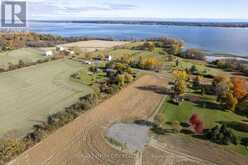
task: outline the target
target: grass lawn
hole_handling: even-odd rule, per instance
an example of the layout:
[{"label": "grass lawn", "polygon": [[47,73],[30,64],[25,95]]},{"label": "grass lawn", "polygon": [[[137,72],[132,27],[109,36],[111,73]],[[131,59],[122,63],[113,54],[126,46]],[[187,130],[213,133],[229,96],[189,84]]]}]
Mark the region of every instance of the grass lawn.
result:
[{"label": "grass lawn", "polygon": [[[171,127],[166,123],[176,121],[186,123],[188,122],[192,114],[197,114],[204,124],[204,128],[211,128],[215,126],[220,122],[243,122],[241,121],[246,119],[245,118],[241,116],[235,114],[231,112],[227,112],[216,109],[214,109],[202,108],[197,105],[193,103],[188,101],[184,101],[180,106],[175,105],[166,101],[162,107],[159,116],[160,114],[164,118],[163,125],[167,128]],[[234,146],[236,145],[228,145],[230,146],[225,146],[225,147],[246,155],[248,155],[248,150],[244,147],[240,145]],[[248,132],[241,132],[234,130],[233,129],[233,133],[238,137],[239,140],[241,137],[246,137],[248,136]]]}]

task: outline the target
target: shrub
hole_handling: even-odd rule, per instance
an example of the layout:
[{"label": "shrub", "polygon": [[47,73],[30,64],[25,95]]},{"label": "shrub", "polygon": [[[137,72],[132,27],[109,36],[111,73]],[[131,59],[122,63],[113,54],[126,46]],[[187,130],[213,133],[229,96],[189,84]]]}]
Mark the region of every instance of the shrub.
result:
[{"label": "shrub", "polygon": [[125,85],[125,75],[124,74],[120,74],[116,76],[116,80],[117,84],[121,87]]},{"label": "shrub", "polygon": [[213,142],[218,143],[216,144],[227,145],[232,144],[237,145],[237,139],[235,135],[234,135],[230,129],[227,129],[226,125],[223,124],[222,126],[217,126],[209,130],[206,130],[205,132],[205,136],[206,138],[211,140]]},{"label": "shrub", "polygon": [[179,133],[182,129],[182,125],[181,127],[180,122],[176,121],[173,121],[171,124],[172,127],[176,133]]},{"label": "shrub", "polygon": [[15,138],[9,138],[11,139],[6,139],[2,141],[1,140],[0,147],[0,164],[4,164],[6,162],[10,160],[15,156],[20,154],[20,153],[24,152],[25,148],[25,144],[22,141]]},{"label": "shrub", "polygon": [[237,107],[237,113],[241,114],[239,115],[247,116],[248,118],[248,95],[244,97],[239,103]]},{"label": "shrub", "polygon": [[192,65],[190,69],[190,71],[193,75],[194,74],[198,73],[198,69],[197,69],[196,65]]},{"label": "shrub", "polygon": [[125,82],[128,83],[132,82],[134,78],[133,77],[131,74],[127,73],[124,74],[125,78]]},{"label": "shrub", "polygon": [[97,67],[95,66],[90,66],[89,69],[90,72],[96,73],[97,71]]},{"label": "shrub", "polygon": [[247,138],[242,138],[241,141],[241,145],[243,145],[247,147],[248,147],[248,138],[246,137]]},{"label": "shrub", "polygon": [[234,97],[232,93],[228,92],[226,95],[225,101],[225,105],[228,110],[235,111],[236,109],[236,107],[238,103],[238,101],[236,97]]}]

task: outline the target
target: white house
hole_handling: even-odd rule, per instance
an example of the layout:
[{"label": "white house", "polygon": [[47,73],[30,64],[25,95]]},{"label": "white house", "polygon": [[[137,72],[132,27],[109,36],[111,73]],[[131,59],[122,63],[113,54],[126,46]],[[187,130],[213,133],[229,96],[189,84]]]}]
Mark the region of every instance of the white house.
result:
[{"label": "white house", "polygon": [[53,56],[53,52],[51,51],[46,51],[45,53],[45,57],[46,56],[48,57]]}]

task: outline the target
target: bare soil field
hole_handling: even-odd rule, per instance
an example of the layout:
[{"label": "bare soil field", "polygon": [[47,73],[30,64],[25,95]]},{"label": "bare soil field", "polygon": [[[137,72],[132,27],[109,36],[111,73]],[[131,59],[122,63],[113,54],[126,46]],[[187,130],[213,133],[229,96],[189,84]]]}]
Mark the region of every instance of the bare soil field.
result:
[{"label": "bare soil field", "polygon": [[224,150],[215,144],[209,142],[182,136],[174,135],[169,135],[164,136],[160,136],[156,138],[159,141],[151,142],[150,144],[145,150],[143,156],[145,162],[154,162],[152,163],[144,163],[144,165],[152,165],[163,164],[163,162],[167,162],[167,164],[184,165],[202,165],[206,164],[217,165],[244,165],[248,164],[248,158],[242,155],[229,151]]},{"label": "bare soil field", "polygon": [[19,60],[21,60],[26,63],[31,62],[35,62],[39,60],[39,59],[43,59],[46,57],[44,56],[43,55],[43,51],[37,50],[39,49],[29,48],[23,48],[15,50],[0,53],[0,68],[5,68],[5,70],[8,66],[8,64],[9,62],[13,64],[18,64]]},{"label": "bare soil field", "polygon": [[22,135],[31,129],[32,125],[45,120],[49,114],[64,110],[64,107],[68,106],[77,101],[79,97],[89,93],[91,89],[85,86],[71,82],[69,79],[70,75],[80,69],[80,64],[65,60],[59,60],[24,68],[0,74],[0,118],[0,136],[10,132],[16,132],[18,136]]},{"label": "bare soil field", "polygon": [[[96,50],[103,50],[109,48],[113,48],[111,47],[123,45],[128,43],[130,42],[116,41],[110,41],[96,40],[93,40],[89,41],[85,41],[75,42],[66,44],[58,45],[66,48],[76,47],[76,46],[81,48],[82,50],[83,51],[88,52],[92,52]],[[44,48],[41,50],[53,50],[56,48]]]},{"label": "bare soil field", "polygon": [[[238,165],[242,165],[247,164],[246,159],[229,152],[224,152],[217,148],[213,154],[218,153],[219,159],[214,159],[212,162],[212,157],[208,155],[212,154],[211,148],[205,148],[205,151],[201,151],[201,147],[196,144],[203,145],[197,141],[195,146],[190,146],[195,148],[188,151],[183,149],[177,148],[178,143],[180,147],[181,142],[175,143],[161,139],[156,140],[152,139],[142,152],[133,153],[123,152],[114,148],[105,138],[105,133],[108,128],[115,123],[139,119],[143,119],[145,120],[153,116],[152,114],[161,101],[164,95],[159,91],[144,87],[161,87],[167,81],[157,76],[145,75],[132,84],[114,96],[87,112],[71,123],[60,129],[43,141],[21,155],[15,160],[9,163],[9,165],[25,165],[29,164],[42,165],[122,165],[161,165],[159,164],[168,165],[222,165],[224,160],[235,159],[228,164],[234,163]],[[173,140],[177,141],[177,138],[172,137]],[[182,147],[187,146],[187,143],[181,146]]]}]

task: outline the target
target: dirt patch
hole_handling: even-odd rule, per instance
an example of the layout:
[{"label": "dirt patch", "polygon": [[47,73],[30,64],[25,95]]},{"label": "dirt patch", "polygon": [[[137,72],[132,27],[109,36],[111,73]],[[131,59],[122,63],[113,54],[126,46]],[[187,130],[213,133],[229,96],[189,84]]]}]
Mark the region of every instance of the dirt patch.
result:
[{"label": "dirt patch", "polygon": [[148,144],[149,140],[149,130],[150,128],[146,126],[143,126],[134,124],[130,124],[118,123],[119,124],[115,124],[108,129],[106,135],[107,133],[107,137],[115,140],[126,146],[128,150],[129,150],[132,152],[138,151],[142,151],[143,150],[145,145]]}]

